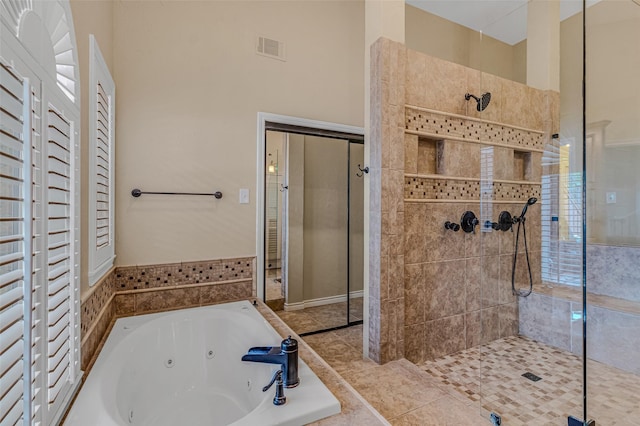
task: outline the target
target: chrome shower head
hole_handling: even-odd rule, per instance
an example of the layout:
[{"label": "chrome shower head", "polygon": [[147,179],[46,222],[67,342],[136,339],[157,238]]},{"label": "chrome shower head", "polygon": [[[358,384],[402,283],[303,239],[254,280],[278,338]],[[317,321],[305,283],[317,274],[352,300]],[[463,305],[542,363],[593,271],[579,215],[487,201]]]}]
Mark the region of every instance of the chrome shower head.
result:
[{"label": "chrome shower head", "polygon": [[485,92],[487,93],[482,94],[480,98],[477,97],[472,94],[467,93],[466,95],[465,93],[465,100],[469,101],[472,97],[477,103],[477,111],[481,112],[482,111],[487,107],[491,99],[491,93],[489,92]]}]

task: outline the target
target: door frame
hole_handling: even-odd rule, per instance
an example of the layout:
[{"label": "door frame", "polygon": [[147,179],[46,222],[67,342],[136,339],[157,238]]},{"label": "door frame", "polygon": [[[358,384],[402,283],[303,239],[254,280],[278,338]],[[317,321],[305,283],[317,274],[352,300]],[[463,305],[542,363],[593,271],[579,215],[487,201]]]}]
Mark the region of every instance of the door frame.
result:
[{"label": "door frame", "polygon": [[257,117],[257,146],[256,167],[257,171],[256,182],[256,297],[264,301],[264,282],[265,266],[264,259],[265,255],[264,251],[265,199],[264,195],[265,171],[266,123],[269,122],[273,123],[303,127],[314,129],[331,131],[364,136],[364,128],[336,123],[327,122],[291,116],[262,112],[258,112]]}]

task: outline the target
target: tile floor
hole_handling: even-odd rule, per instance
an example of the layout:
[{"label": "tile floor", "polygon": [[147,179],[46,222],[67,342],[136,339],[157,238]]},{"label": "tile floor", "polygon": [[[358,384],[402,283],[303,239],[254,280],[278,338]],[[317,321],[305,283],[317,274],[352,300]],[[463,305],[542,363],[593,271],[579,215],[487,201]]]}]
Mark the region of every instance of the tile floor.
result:
[{"label": "tile floor", "polygon": [[479,406],[427,374],[409,361],[403,359],[380,365],[370,360],[362,358],[362,324],[344,329],[302,337],[305,341],[379,412],[393,425],[447,426],[476,425],[491,425],[488,421],[481,419]]},{"label": "tile floor", "polygon": [[266,291],[266,300],[275,300],[284,298],[284,294],[283,289],[281,278],[281,269],[265,269]]},{"label": "tile floor", "polygon": [[[502,416],[503,424],[510,426],[529,425],[566,425],[568,415],[582,418],[582,358],[573,354],[520,336],[512,336],[424,363],[418,366],[441,383],[453,388],[461,395],[465,395],[469,400],[479,402],[484,412],[496,412]],[[596,420],[596,425],[638,425],[640,417],[640,376],[617,369],[595,361],[589,361],[587,366],[588,376],[588,400],[589,418]],[[526,372],[531,372],[543,379],[535,383],[521,376]]]},{"label": "tile floor", "polygon": [[[276,311],[277,315],[298,334],[340,326],[347,325],[347,306],[346,302],[341,302],[324,305],[292,311]],[[350,301],[349,307],[350,313],[350,321],[355,321],[362,320],[363,298],[355,298]]]},{"label": "tile floor", "polygon": [[[499,413],[505,426],[534,425],[565,426],[569,414],[581,417],[582,409],[581,359],[574,355],[522,337],[509,337],[416,366],[404,359],[380,365],[362,357],[362,325],[304,337],[305,341],[393,425],[443,426],[490,425],[488,418],[491,411]],[[598,426],[636,426],[640,417],[640,377],[599,363],[589,361],[589,417],[595,419]],[[539,382],[533,382],[520,376],[527,370],[543,378]]]}]

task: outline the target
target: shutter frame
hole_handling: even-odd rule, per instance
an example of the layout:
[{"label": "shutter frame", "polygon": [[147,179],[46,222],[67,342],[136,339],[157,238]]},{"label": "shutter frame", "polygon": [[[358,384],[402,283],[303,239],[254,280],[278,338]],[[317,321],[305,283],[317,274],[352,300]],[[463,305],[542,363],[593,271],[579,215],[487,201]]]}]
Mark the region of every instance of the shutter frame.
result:
[{"label": "shutter frame", "polygon": [[114,182],[115,120],[114,112],[115,98],[115,85],[94,36],[90,34],[89,105],[89,235],[88,241],[89,265],[89,284],[94,285],[110,270],[113,265],[115,257],[114,237],[115,233],[114,208]]}]

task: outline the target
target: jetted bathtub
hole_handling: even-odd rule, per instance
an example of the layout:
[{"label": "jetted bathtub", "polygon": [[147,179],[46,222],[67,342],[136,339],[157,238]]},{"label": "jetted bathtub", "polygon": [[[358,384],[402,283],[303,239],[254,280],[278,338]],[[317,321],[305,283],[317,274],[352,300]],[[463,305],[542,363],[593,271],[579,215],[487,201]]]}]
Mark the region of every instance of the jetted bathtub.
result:
[{"label": "jetted bathtub", "polygon": [[340,403],[303,361],[299,360],[300,386],[285,390],[286,405],[274,406],[275,384],[266,392],[261,392],[280,365],[243,362],[241,358],[251,346],[279,346],[282,339],[253,306],[247,301],[219,305],[118,319],[69,413],[64,424],[81,426],[96,425],[210,426],[215,425],[302,425],[340,412]]}]

